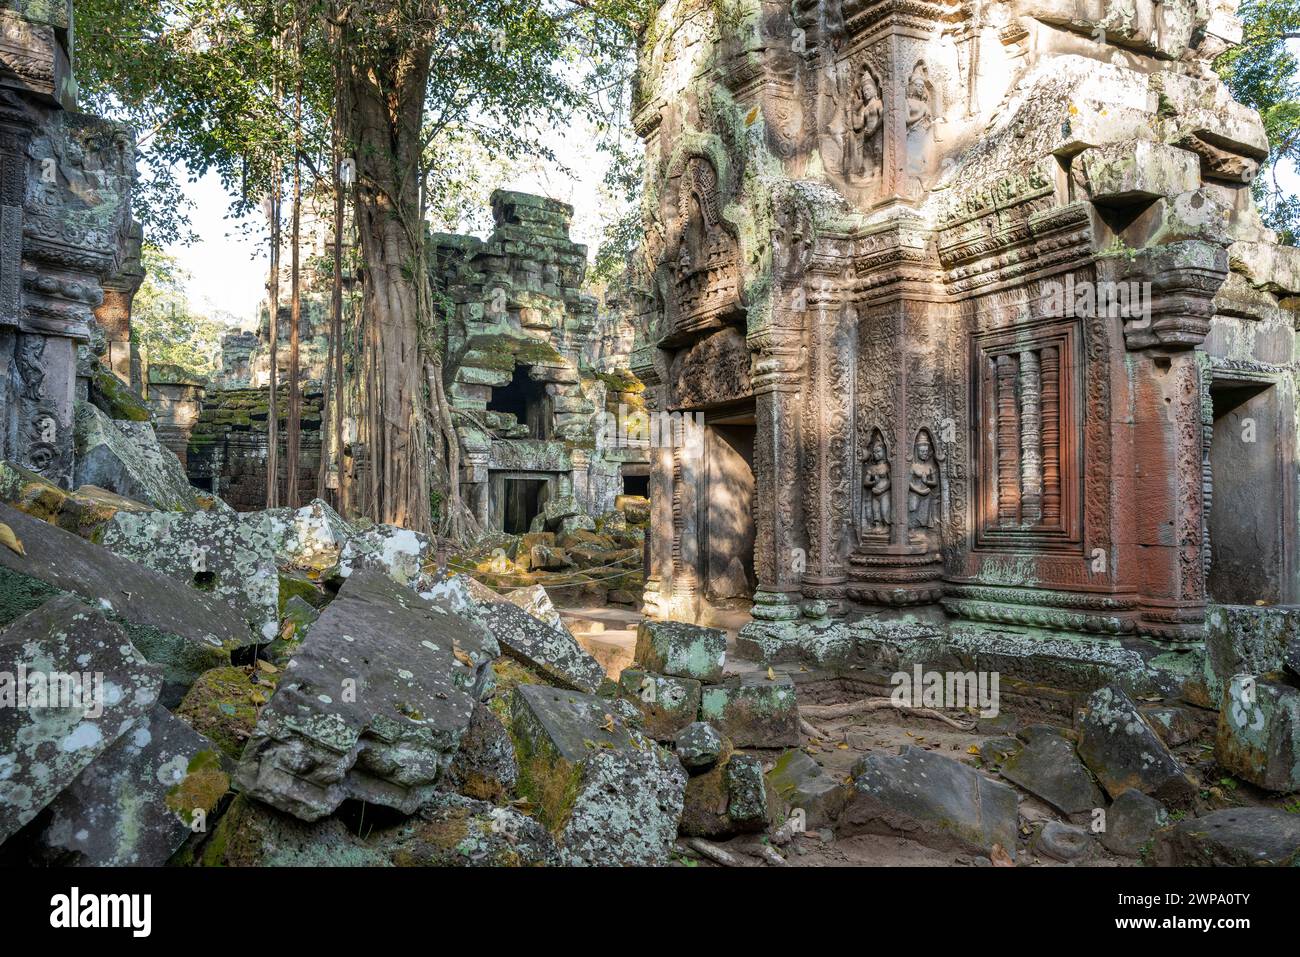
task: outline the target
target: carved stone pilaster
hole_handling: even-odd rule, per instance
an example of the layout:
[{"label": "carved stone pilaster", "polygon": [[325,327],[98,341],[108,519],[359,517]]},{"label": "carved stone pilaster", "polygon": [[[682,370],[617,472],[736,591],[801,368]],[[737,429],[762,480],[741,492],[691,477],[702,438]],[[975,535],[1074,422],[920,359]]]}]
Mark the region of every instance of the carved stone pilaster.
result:
[{"label": "carved stone pilaster", "polygon": [[756,407],[755,463],[757,500],[765,504],[756,515],[755,568],[759,587],[752,612],[756,619],[779,620],[797,617],[804,555],[796,540],[796,504],[799,485],[798,450],[802,376],[800,332],[787,329],[769,329],[748,337],[753,356],[752,378]]}]

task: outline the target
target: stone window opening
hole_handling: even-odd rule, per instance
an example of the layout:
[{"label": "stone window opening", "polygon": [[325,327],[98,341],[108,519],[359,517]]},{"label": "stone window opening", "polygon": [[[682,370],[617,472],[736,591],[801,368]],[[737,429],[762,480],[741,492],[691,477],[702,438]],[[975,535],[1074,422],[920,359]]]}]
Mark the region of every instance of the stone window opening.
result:
[{"label": "stone window opening", "polygon": [[516,422],[527,426],[527,438],[546,440],[550,438],[551,424],[551,402],[546,393],[544,384],[531,378],[527,366],[515,365],[510,383],[492,388],[492,394],[485,408],[490,411],[514,415]]},{"label": "stone window opening", "polygon": [[624,473],[622,477],[622,494],[632,496],[649,497],[649,474],[630,474]]}]

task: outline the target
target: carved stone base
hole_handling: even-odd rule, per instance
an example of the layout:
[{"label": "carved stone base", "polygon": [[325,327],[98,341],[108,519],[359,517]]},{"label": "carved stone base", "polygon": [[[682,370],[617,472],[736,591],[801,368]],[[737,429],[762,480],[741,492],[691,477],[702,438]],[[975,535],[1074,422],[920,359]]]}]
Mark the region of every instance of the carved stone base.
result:
[{"label": "carved stone base", "polygon": [[948,583],[944,589],[943,606],[949,613],[974,621],[1008,624],[1094,635],[1120,636],[1138,633],[1137,603],[1132,597],[1057,591],[1043,589]]},{"label": "carved stone base", "polygon": [[779,592],[756,591],[754,595],[754,604],[751,611],[753,617],[762,621],[778,622],[789,621],[800,618],[799,595]]},{"label": "carved stone base", "polygon": [[849,558],[850,580],[846,590],[848,596],[861,603],[894,606],[904,606],[936,603],[942,598],[942,562],[938,552],[898,554],[869,553],[858,551]]}]

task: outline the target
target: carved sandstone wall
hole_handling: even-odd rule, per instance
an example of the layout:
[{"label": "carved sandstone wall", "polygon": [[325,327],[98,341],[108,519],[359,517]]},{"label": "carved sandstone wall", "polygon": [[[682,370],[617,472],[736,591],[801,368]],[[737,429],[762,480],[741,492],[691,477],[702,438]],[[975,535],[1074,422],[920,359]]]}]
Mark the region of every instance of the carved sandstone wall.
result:
[{"label": "carved sandstone wall", "polygon": [[[1261,225],[1248,185],[1268,148],[1258,116],[1233,101],[1209,62],[1240,35],[1232,3],[1011,1],[994,3],[831,0],[715,3],[667,1],[642,43],[636,122],[647,148],[646,235],[636,281],[642,328],[633,362],[653,408],[729,416],[753,430],[755,618],[773,624],[874,605],[937,605],[964,618],[1081,632],[1197,641],[1211,582],[1234,599],[1297,600],[1294,316],[1285,297],[1300,289],[1300,261]],[[707,589],[701,562],[709,526],[709,464],[665,446],[652,451],[654,515],[646,605],[650,613],[695,618]],[[1254,574],[1228,570],[1247,538],[1214,528],[1214,500],[1248,501],[1247,472],[1268,557]],[[1269,430],[1268,446],[1233,439],[1233,424],[1246,417]]]}]

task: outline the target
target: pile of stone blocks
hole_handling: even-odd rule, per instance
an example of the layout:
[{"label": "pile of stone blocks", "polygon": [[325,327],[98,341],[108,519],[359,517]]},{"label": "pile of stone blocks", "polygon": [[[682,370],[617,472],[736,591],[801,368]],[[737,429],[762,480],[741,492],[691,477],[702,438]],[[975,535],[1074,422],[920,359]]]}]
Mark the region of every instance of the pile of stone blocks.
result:
[{"label": "pile of stone blocks", "polygon": [[766,782],[761,758],[742,749],[787,748],[800,744],[797,699],[791,678],[767,672],[725,677],[726,633],[719,629],[672,621],[645,620],[639,625],[634,665],[621,671],[618,694],[638,709],[646,734],[661,741],[675,743],[678,756],[689,773],[681,829],[687,836],[712,837],[764,830],[774,818],[775,799]]},{"label": "pile of stone blocks", "polygon": [[724,678],[726,635],[724,631],[677,621],[645,620],[638,627],[634,667],[623,670],[619,680],[621,693],[643,710],[647,731],[662,740],[673,740],[678,732],[697,720],[711,724],[737,748],[786,748],[800,744],[797,699],[790,676],[758,671]]},{"label": "pile of stone blocks", "polygon": [[1207,681],[1220,709],[1214,755],[1219,764],[1243,780],[1270,791],[1285,793],[1300,790],[1300,606],[1211,606],[1207,615],[1206,643]]}]

